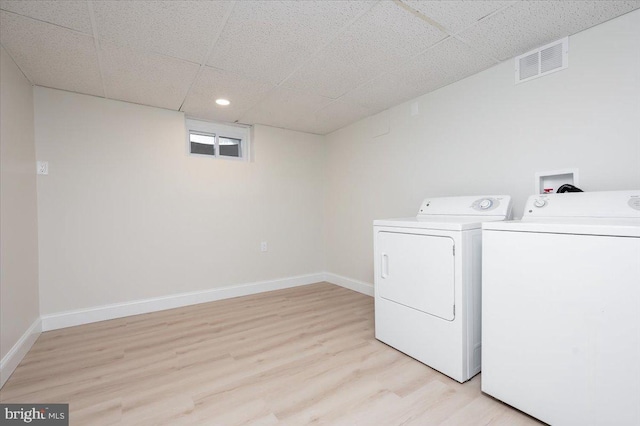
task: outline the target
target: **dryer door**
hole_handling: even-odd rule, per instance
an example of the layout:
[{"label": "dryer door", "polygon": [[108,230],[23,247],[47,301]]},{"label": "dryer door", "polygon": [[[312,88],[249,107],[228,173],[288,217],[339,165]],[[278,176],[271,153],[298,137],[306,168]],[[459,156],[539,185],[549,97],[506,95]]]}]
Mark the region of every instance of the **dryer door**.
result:
[{"label": "dryer door", "polygon": [[454,319],[454,241],[451,237],[403,233],[388,232],[382,231],[377,234],[377,246],[380,265],[378,281],[379,285],[378,291],[381,297],[440,318],[450,321]]}]

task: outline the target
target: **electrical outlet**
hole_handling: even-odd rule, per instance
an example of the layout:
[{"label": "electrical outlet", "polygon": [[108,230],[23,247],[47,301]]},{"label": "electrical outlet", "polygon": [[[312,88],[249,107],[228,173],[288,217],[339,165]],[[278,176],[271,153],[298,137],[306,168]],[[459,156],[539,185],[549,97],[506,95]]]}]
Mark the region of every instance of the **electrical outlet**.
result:
[{"label": "electrical outlet", "polygon": [[48,175],[48,162],[46,161],[37,161],[37,174],[42,175]]},{"label": "electrical outlet", "polygon": [[264,242],[261,242],[260,247],[261,252],[267,252],[268,250],[268,243],[266,241],[262,241]]}]

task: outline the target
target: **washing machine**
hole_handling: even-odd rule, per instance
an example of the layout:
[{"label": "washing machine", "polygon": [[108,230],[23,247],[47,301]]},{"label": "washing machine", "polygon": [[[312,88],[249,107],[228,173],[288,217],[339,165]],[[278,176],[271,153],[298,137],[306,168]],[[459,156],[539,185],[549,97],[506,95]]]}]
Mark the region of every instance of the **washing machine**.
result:
[{"label": "washing machine", "polygon": [[374,238],[375,334],[377,339],[460,382],[465,382],[480,371],[481,341],[480,315],[481,291],[481,222],[506,220],[511,212],[511,200],[509,196],[486,196],[429,198],[423,201],[416,217],[373,221]]},{"label": "washing machine", "polygon": [[482,391],[552,425],[640,425],[640,191],[614,191],[539,195],[528,198],[522,220],[483,224]]}]

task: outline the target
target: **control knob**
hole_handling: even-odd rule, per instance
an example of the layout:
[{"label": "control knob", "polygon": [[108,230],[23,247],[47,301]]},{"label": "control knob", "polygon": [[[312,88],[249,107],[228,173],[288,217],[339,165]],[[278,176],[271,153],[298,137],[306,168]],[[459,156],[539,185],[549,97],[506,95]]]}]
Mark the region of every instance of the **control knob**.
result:
[{"label": "control knob", "polygon": [[486,209],[490,208],[493,204],[493,202],[489,199],[484,199],[479,203],[479,207],[482,209]]},{"label": "control knob", "polygon": [[547,202],[546,200],[542,199],[536,199],[535,201],[534,199],[533,205],[538,208],[542,208],[542,207],[546,206]]}]

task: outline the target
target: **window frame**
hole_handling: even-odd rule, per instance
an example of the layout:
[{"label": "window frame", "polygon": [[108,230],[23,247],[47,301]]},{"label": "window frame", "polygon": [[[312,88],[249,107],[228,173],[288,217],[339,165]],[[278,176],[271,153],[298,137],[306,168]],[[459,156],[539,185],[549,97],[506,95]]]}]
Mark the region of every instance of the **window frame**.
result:
[{"label": "window frame", "polygon": [[[235,161],[249,161],[250,155],[250,127],[248,126],[225,124],[185,117],[186,141],[186,148],[188,155],[193,156],[203,157]],[[191,152],[191,144],[190,137],[191,133],[198,134],[204,134],[208,136],[214,135],[214,155],[204,154]],[[239,156],[220,155],[220,150],[219,137],[240,140]]]}]

